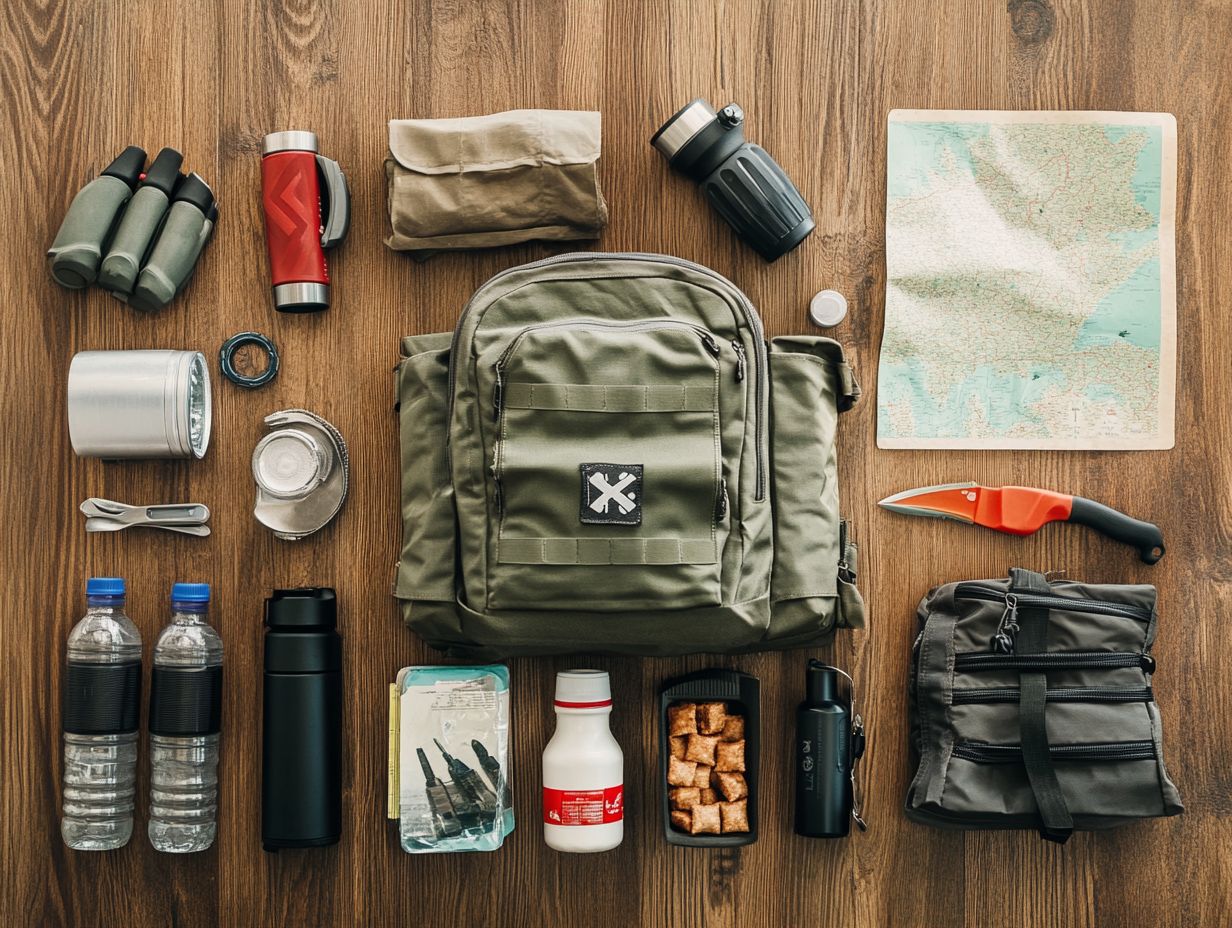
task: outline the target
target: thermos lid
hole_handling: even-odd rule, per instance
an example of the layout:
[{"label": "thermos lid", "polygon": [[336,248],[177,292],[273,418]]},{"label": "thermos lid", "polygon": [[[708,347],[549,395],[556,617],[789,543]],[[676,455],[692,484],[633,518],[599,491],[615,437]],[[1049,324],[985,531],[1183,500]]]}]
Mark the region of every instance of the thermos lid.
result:
[{"label": "thermos lid", "polygon": [[304,151],[315,153],[319,151],[318,139],[315,133],[307,130],[288,130],[267,134],[263,139],[263,157],[282,151]]},{"label": "thermos lid", "polygon": [[705,99],[697,98],[681,108],[660,127],[651,138],[650,143],[670,161],[678,153],[699,133],[716,120],[717,115],[714,109]]},{"label": "thermos lid", "polygon": [[554,707],[568,709],[597,709],[611,706],[610,678],[607,672],[594,669],[575,669],[557,673]]},{"label": "thermos lid", "polygon": [[810,659],[806,671],[806,701],[810,704],[819,704],[838,702],[838,673],[835,668],[825,665],[815,659]]},{"label": "thermos lid", "polygon": [[336,628],[337,612],[336,594],[332,588],[295,588],[291,589],[276,589],[265,603],[265,625],[271,629],[316,630],[331,630]]}]

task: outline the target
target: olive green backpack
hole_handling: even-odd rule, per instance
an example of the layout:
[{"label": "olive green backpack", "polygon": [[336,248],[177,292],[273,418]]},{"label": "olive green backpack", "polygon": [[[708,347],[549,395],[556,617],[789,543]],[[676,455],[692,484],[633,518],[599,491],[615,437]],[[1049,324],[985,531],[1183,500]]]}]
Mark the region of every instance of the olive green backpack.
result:
[{"label": "olive green backpack", "polygon": [[758,314],[745,295],[725,278],[699,265],[662,255],[577,253],[513,268],[490,279],[470,299],[454,333],[407,337],[397,371],[401,453],[403,540],[394,589],[408,625],[430,644],[458,657],[487,658],[586,651],[654,655],[809,647],[830,639],[836,627],[863,626],[863,603],[855,587],[856,549],[838,512],[835,440],[837,413],[853,405],[860,391],[837,341],[792,335],[766,342]]}]

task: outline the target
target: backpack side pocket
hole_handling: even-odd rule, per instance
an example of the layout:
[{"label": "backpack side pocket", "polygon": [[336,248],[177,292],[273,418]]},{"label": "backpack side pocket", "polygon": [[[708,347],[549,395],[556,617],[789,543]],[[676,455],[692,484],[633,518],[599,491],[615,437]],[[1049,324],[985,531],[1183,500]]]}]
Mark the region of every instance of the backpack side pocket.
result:
[{"label": "backpack side pocket", "polygon": [[450,333],[406,338],[403,342],[404,359],[396,369],[400,443],[402,543],[393,595],[403,601],[404,620],[431,645],[440,648],[466,643],[455,611],[456,517],[453,487],[447,457],[448,376]]},{"label": "backpack side pocket", "polygon": [[856,627],[863,622],[862,603],[854,586],[854,545],[849,545],[840,525],[835,438],[838,413],[852,405],[860,393],[838,342],[822,337],[788,336],[770,341],[771,430],[771,481],[774,521],[774,561],[771,582],[772,617],[768,640],[789,639],[793,646],[825,639],[839,623]]}]

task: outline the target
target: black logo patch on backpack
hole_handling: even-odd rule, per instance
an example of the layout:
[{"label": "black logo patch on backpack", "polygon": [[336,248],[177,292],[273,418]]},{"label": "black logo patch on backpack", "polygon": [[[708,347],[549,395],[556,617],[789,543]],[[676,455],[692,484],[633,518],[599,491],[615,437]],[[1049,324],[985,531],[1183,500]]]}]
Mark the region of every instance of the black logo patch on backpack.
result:
[{"label": "black logo patch on backpack", "polygon": [[580,465],[581,479],[581,496],[580,521],[589,524],[627,525],[636,526],[641,524],[642,514],[643,465],[596,463],[584,463]]}]

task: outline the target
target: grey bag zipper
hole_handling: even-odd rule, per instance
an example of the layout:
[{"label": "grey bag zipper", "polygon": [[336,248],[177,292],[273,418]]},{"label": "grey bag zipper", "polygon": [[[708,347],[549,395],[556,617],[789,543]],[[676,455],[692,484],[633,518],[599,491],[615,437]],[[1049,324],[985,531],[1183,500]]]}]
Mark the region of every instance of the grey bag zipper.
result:
[{"label": "grey bag zipper", "polygon": [[[1110,703],[1145,702],[1153,700],[1153,691],[1151,687],[1070,687],[1048,688],[1045,701],[1069,703],[1087,702]],[[1015,687],[992,687],[976,688],[957,688],[952,691],[951,705],[1018,703],[1020,691]]]},{"label": "grey bag zipper", "polygon": [[[461,312],[451,340],[448,379],[449,392],[447,422],[452,424],[455,391],[458,343],[463,322],[474,305],[475,297],[493,283],[516,272],[563,264],[606,259],[638,261],[667,264],[693,270],[714,279],[730,288],[736,295],[746,321],[754,333],[756,364],[753,372],[757,379],[755,384],[756,426],[755,454],[756,460],[756,501],[764,501],[766,494],[766,473],[765,450],[768,432],[768,411],[765,392],[768,375],[768,354],[763,327],[759,315],[743,292],[730,281],[713,270],[698,264],[671,256],[630,252],[572,252],[517,266],[496,274],[478,288]],[[451,454],[451,427],[446,432],[446,455]],[[737,379],[741,379],[742,364],[738,364]]]},{"label": "grey bag zipper", "polygon": [[[1154,760],[1156,756],[1154,743],[1150,741],[1126,741],[1106,743],[1057,745],[1050,746],[1049,753],[1053,761],[1095,761]],[[1022,749],[1020,745],[992,744],[966,741],[955,744],[952,753],[953,757],[978,763],[1001,764],[1022,763]]]},{"label": "grey bag zipper", "polygon": [[1079,651],[1032,654],[1006,654],[991,652],[961,652],[955,654],[954,669],[958,671],[1002,670],[1040,670],[1140,668],[1149,673],[1154,673],[1156,665],[1154,658],[1145,652]]},{"label": "grey bag zipper", "polygon": [[1053,609],[1108,615],[1135,620],[1143,624],[1149,623],[1151,615],[1149,610],[1131,605],[1071,597],[1020,592],[1010,593],[991,586],[975,583],[959,583],[955,590],[955,597],[959,599],[973,599],[992,602],[1015,602],[1019,605],[1036,606]]}]

